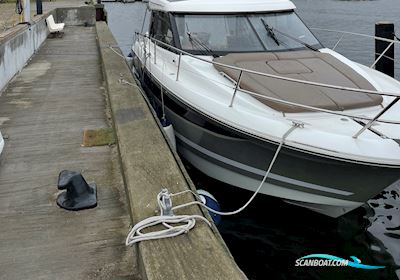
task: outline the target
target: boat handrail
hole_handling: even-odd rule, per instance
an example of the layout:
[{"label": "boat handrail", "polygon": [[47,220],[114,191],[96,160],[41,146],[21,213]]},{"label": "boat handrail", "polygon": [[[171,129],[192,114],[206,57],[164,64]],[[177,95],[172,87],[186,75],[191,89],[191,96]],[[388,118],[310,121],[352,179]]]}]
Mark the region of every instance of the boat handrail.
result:
[{"label": "boat handrail", "polygon": [[[276,102],[285,104],[297,107],[312,111],[327,113],[347,117],[358,120],[363,120],[368,121],[361,130],[356,133],[353,137],[356,138],[364,131],[373,125],[374,122],[378,122],[390,124],[400,124],[400,121],[378,119],[396,103],[400,100],[400,94],[387,92],[378,92],[380,91],[362,89],[340,86],[303,80],[265,73],[243,68],[209,60],[203,58],[195,55],[149,36],[148,34],[142,34],[136,31],[136,40],[140,37],[149,39],[149,52],[151,55],[150,41],[154,43],[154,59],[156,62],[156,49],[157,45],[164,46],[180,55],[179,56],[176,79],[178,82],[182,55],[186,55],[203,62],[239,71],[238,81],[236,83],[231,101],[229,106],[232,107],[237,91],[239,90],[253,96]],[[376,95],[394,97],[390,104],[383,108],[375,117],[371,118],[363,116],[358,116],[342,113],[340,112],[292,102],[259,94],[257,93],[240,88],[240,81],[243,73],[253,74],[275,79],[314,86],[347,91]]]},{"label": "boat handrail", "polygon": [[297,79],[271,74],[260,72],[253,70],[243,68],[209,60],[202,58],[180,49],[156,39],[149,36],[145,34],[137,33],[139,35],[143,37],[147,38],[156,43],[164,46],[175,51],[179,54],[186,55],[196,59],[207,63],[224,67],[239,71],[243,71],[245,73],[253,74],[275,79],[304,84],[314,86],[327,88],[354,92],[385,96],[396,97],[400,97],[400,93],[380,92],[379,91],[363,89],[347,87],[309,81]]},{"label": "boat handrail", "polygon": [[[239,90],[241,91],[251,95],[256,96],[260,98],[263,98],[270,101],[275,102],[281,103],[287,105],[294,106],[310,111],[320,112],[349,118],[361,121],[365,121],[369,122],[375,119],[368,117],[360,115],[357,115],[347,114],[340,111],[335,111],[316,107],[297,103],[280,99],[275,97],[265,96],[261,94],[246,90],[242,89]],[[382,123],[400,125],[400,121],[390,120],[384,119],[380,119],[375,121]]]},{"label": "boat handrail", "polygon": [[329,32],[337,33],[342,35],[335,44],[331,50],[335,50],[343,39],[345,35],[352,35],[367,38],[371,38],[376,40],[383,41],[390,43],[385,50],[381,53],[376,53],[378,56],[370,67],[370,68],[374,68],[377,63],[384,57],[391,60],[395,60],[394,59],[385,55],[388,50],[395,44],[400,44],[400,41],[398,37],[394,34],[393,33],[394,39],[390,39],[371,35],[353,32],[338,30],[329,29],[312,27],[309,29],[313,30]]},{"label": "boat handrail", "polygon": [[398,40],[394,40],[377,36],[360,33],[346,31],[329,29],[313,27],[311,27],[308,29],[314,30],[330,32],[343,34],[352,35],[369,38],[375,39],[377,40],[389,42],[389,43],[400,44],[400,41]]}]

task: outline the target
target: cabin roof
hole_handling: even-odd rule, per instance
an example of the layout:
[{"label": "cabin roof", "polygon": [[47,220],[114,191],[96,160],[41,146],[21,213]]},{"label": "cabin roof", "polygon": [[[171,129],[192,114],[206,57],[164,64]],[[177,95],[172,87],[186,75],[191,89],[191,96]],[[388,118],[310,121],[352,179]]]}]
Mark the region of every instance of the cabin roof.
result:
[{"label": "cabin roof", "polygon": [[169,12],[203,13],[224,13],[257,12],[267,12],[274,11],[291,10],[295,9],[295,5],[290,0],[149,0],[149,7],[153,10],[159,10]]}]

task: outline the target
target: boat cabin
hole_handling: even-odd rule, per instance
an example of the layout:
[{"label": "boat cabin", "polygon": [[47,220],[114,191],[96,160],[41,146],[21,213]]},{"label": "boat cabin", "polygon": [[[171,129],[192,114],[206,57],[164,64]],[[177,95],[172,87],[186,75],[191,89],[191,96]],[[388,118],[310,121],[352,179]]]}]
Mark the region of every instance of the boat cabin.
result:
[{"label": "boat cabin", "polygon": [[206,0],[181,0],[177,1],[151,0],[143,27],[142,33],[149,32],[150,36],[165,43],[193,54],[218,56],[230,53],[251,52],[265,52],[288,51],[307,49],[307,45],[316,49],[323,47],[294,11],[295,7],[292,2],[285,0],[224,0],[220,1]]},{"label": "boat cabin", "polygon": [[[322,45],[296,13],[294,3],[286,0],[150,0],[143,26],[142,34],[148,32],[149,36],[164,43],[157,45],[176,53],[169,45],[194,55],[213,57],[213,61],[219,63],[213,66],[219,73],[233,81],[239,81],[239,71],[222,66],[222,64],[263,73],[314,82],[325,83],[370,90],[376,90],[372,84],[348,65],[325,51]],[[263,76],[246,73],[241,78],[240,88],[261,95],[300,104],[336,111],[342,111],[376,106],[382,103],[382,96],[364,93],[356,93],[345,91],[333,91],[328,88],[320,88],[302,84],[269,79]],[[307,109],[277,102],[254,96],[258,100],[274,110],[286,113],[306,112]]]}]

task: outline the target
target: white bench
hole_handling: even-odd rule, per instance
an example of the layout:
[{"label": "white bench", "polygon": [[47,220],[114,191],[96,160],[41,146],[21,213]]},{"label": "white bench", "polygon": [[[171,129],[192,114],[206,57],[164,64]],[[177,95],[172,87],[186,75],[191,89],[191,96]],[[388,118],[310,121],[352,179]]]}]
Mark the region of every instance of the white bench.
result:
[{"label": "white bench", "polygon": [[51,34],[62,33],[64,29],[65,23],[55,23],[53,15],[50,15],[50,16],[46,18],[46,22],[49,30]]}]

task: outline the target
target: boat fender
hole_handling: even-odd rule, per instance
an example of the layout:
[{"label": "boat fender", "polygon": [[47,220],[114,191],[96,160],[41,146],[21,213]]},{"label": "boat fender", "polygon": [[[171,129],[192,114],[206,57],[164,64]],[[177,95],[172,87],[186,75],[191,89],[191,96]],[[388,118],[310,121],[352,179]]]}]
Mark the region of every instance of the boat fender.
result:
[{"label": "boat fender", "polygon": [[162,118],[161,123],[166,134],[174,151],[176,151],[176,141],[173,127],[171,123],[167,120]]},{"label": "boat fender", "polygon": [[[214,196],[210,193],[204,190],[200,189],[196,191],[197,192],[200,198],[202,203],[204,204],[208,207],[214,210],[219,211],[220,211],[220,206],[218,202]],[[209,212],[209,213],[213,220],[216,225],[218,225],[221,221],[221,216],[210,211]]]}]

